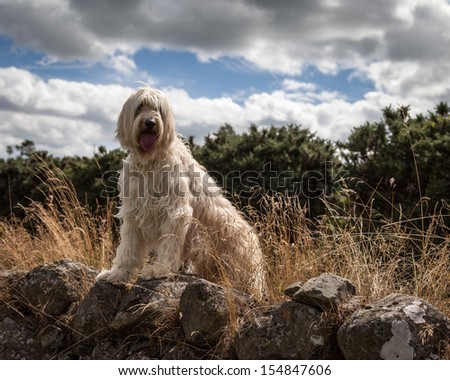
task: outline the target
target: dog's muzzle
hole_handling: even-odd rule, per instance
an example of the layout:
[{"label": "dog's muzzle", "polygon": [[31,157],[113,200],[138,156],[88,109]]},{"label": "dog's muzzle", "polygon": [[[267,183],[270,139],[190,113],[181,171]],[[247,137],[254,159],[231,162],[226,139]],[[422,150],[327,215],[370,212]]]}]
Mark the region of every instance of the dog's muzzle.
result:
[{"label": "dog's muzzle", "polygon": [[156,141],[156,137],[155,130],[156,124],[154,120],[149,118],[144,121],[144,124],[145,128],[142,132],[140,136],[139,141],[141,147],[144,152],[148,152],[152,150],[154,146]]}]

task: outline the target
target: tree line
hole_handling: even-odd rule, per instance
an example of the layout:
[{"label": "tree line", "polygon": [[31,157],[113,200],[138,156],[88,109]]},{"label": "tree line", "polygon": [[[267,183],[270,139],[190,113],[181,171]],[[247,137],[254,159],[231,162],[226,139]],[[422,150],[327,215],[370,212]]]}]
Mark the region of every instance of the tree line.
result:
[{"label": "tree line", "polygon": [[[442,101],[430,112],[411,116],[410,106],[388,107],[382,110],[379,121],[366,123],[353,128],[348,138],[343,141],[334,142],[319,137],[303,126],[294,124],[279,127],[261,128],[252,124],[244,133],[237,133],[231,125],[227,124],[219,128],[217,132],[207,135],[201,145],[195,144],[192,137],[187,141],[195,158],[205,166],[229,196],[237,197],[244,205],[249,203],[256,207],[262,193],[282,193],[300,197],[312,219],[326,213],[326,202],[342,203],[343,208],[354,193],[360,208],[371,203],[382,216],[394,218],[402,214],[410,216],[432,213],[438,207],[448,207],[450,195],[450,107]],[[101,146],[93,157],[54,157],[46,151],[37,150],[33,141],[25,140],[20,145],[7,147],[8,158],[0,160],[0,217],[23,216],[20,205],[27,205],[32,201],[45,201],[45,179],[39,177],[39,167],[45,163],[52,163],[63,171],[73,184],[80,201],[94,208],[104,205],[109,197],[117,197],[117,191],[111,185],[111,174],[119,170],[126,153],[120,149],[108,150]]]}]

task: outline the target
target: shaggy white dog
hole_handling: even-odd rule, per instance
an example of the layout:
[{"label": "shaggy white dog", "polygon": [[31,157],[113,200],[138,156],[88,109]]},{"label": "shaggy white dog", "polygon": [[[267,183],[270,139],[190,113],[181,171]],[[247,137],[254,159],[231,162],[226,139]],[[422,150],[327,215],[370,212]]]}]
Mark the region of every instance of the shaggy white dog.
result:
[{"label": "shaggy white dog", "polygon": [[[118,215],[122,221],[120,233],[121,240],[111,270],[102,272],[96,279],[105,279],[113,283],[126,282],[143,268],[141,275],[144,279],[158,278],[183,271],[195,273],[206,279],[218,282],[227,282],[238,289],[260,293],[263,285],[263,259],[257,237],[240,212],[222,195],[221,191],[206,171],[193,157],[189,149],[176,133],[171,107],[165,95],[160,91],[147,86],[138,89],[125,103],[118,120],[116,135],[122,146],[130,151],[119,178],[121,205]],[[148,264],[149,252],[154,253],[154,261]]]}]

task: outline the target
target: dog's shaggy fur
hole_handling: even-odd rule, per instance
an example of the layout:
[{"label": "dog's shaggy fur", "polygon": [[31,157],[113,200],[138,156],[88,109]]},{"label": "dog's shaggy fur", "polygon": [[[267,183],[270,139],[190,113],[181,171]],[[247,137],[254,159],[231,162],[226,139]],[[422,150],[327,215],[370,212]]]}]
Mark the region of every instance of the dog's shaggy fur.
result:
[{"label": "dog's shaggy fur", "polygon": [[[111,270],[102,272],[96,279],[105,279],[113,283],[126,282],[143,268],[141,275],[144,279],[151,279],[185,271],[195,273],[206,279],[218,282],[224,281],[241,290],[260,294],[263,283],[263,260],[257,237],[240,212],[222,195],[221,191],[206,171],[193,157],[189,149],[176,133],[171,107],[165,95],[160,91],[147,86],[139,89],[126,101],[119,117],[116,135],[122,146],[130,151],[120,175],[119,183],[122,204],[118,215],[122,221],[120,233],[121,239]],[[147,263],[149,251],[157,256],[152,263]]]}]

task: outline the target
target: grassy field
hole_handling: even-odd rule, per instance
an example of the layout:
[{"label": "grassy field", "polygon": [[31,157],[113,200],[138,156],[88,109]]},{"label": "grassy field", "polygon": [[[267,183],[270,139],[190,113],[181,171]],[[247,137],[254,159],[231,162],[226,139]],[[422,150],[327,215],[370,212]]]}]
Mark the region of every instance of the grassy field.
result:
[{"label": "grassy field", "polygon": [[[358,295],[367,303],[394,292],[406,293],[418,296],[432,303],[446,314],[450,316],[450,234],[443,222],[442,212],[437,211],[422,223],[404,218],[397,220],[374,218],[375,212],[372,201],[367,204],[358,203],[358,197],[347,188],[341,196],[351,198],[352,202],[340,202],[341,206],[324,201],[328,215],[313,223],[305,217],[306,211],[296,197],[277,195],[263,197],[258,211],[252,208],[245,210],[258,231],[266,260],[267,284],[265,293],[269,304],[283,299],[282,289],[295,281],[304,281],[325,272],[331,272],[348,279],[356,286]],[[113,217],[116,206],[112,200],[106,207],[93,211],[86,208],[77,200],[73,186],[59,169],[52,167],[43,167],[41,175],[46,186],[45,193],[48,200],[44,203],[33,203],[25,209],[27,217],[23,220],[5,220],[0,222],[0,269],[30,269],[38,265],[64,258],[75,260],[99,268],[108,267],[115,253],[117,220]]]}]

